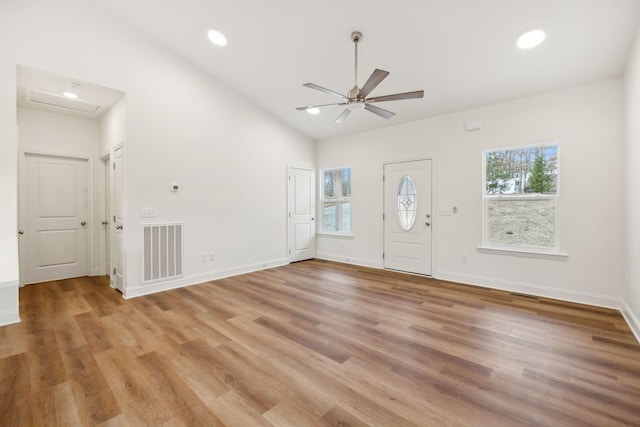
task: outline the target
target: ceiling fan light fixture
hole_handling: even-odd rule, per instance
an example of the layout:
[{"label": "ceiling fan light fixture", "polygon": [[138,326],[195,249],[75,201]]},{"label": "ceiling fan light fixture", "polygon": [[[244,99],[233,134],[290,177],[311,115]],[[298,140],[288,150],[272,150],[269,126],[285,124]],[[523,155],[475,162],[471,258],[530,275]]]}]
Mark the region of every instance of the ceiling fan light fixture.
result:
[{"label": "ceiling fan light fixture", "polygon": [[351,111],[360,111],[365,109],[365,103],[362,101],[356,101],[358,102],[354,102],[347,105],[347,109],[348,109]]},{"label": "ceiling fan light fixture", "polygon": [[516,43],[517,47],[521,49],[526,50],[536,47],[542,43],[546,39],[546,34],[543,30],[539,29],[533,29],[535,30],[528,31],[519,36]]},{"label": "ceiling fan light fixture", "polygon": [[307,112],[312,115],[315,115],[319,114],[320,110],[320,109],[315,107],[311,107],[306,109]]},{"label": "ceiling fan light fixture", "polygon": [[210,41],[214,44],[218,46],[224,46],[227,44],[227,40],[226,36],[219,31],[215,30],[212,29],[207,32],[207,36]]}]

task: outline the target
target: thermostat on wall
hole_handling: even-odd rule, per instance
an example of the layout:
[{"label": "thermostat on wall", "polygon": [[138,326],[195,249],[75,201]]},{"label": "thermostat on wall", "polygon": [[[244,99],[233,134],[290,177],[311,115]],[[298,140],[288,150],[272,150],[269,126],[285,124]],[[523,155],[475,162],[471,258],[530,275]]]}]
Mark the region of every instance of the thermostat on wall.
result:
[{"label": "thermostat on wall", "polygon": [[178,192],[179,190],[179,184],[175,183],[171,184],[171,191],[174,192]]}]

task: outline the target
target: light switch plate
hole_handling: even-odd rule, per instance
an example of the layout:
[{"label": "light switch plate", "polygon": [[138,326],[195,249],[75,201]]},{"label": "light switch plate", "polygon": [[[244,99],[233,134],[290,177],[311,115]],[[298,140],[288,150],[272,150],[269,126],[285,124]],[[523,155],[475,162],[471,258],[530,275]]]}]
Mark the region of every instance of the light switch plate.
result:
[{"label": "light switch plate", "polygon": [[453,211],[451,207],[440,207],[439,210],[439,215],[442,216],[451,216]]},{"label": "light switch plate", "polygon": [[156,209],[154,208],[141,208],[140,211],[140,217],[143,218],[155,218],[156,216]]}]

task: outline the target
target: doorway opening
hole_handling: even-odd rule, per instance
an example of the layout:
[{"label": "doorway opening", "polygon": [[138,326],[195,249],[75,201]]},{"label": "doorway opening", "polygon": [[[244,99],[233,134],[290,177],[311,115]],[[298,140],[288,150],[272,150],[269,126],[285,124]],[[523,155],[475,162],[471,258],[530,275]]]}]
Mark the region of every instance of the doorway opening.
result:
[{"label": "doorway opening", "polygon": [[113,232],[110,221],[113,191],[112,162],[114,150],[124,139],[126,113],[125,96],[123,92],[24,66],[18,64],[16,73],[19,162],[18,174],[19,190],[18,216],[19,220],[19,246],[20,286],[36,283],[82,276],[112,276],[113,254]]}]

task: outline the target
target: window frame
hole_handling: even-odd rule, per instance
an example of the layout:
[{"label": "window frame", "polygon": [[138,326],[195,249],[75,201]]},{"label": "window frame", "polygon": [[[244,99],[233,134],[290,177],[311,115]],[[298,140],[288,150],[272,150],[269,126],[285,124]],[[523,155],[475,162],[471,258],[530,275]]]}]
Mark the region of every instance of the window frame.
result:
[{"label": "window frame", "polygon": [[[560,177],[560,144],[556,142],[493,148],[482,150],[482,178],[481,182],[482,190],[482,244],[478,246],[478,251],[486,253],[504,253],[512,255],[527,256],[551,259],[567,259],[567,254],[560,252],[560,237],[559,218],[561,193],[560,186],[561,182]],[[527,193],[505,194],[487,194],[487,157],[490,152],[507,151],[555,146],[556,164],[556,174],[555,193]],[[554,200],[554,223],[553,246],[523,245],[497,244],[489,241],[489,203],[496,200],[512,201],[523,200],[527,201],[546,200]]]},{"label": "window frame", "polygon": [[[352,168],[349,166],[343,166],[341,167],[332,167],[324,168],[319,170],[319,204],[318,202],[319,212],[318,216],[320,220],[317,233],[323,235],[346,236],[352,236],[352,232],[353,222],[351,194],[347,196],[342,195],[342,170],[349,169],[350,190],[352,193]],[[325,208],[325,204],[328,200],[336,205],[336,226],[337,230],[324,230]],[[335,198],[326,199],[324,189],[324,175],[326,171],[337,171],[336,175],[341,178],[334,180],[334,188],[336,188],[336,194]],[[348,202],[351,206],[349,218],[349,231],[342,231],[341,228],[343,216],[343,211],[342,206]]]}]

